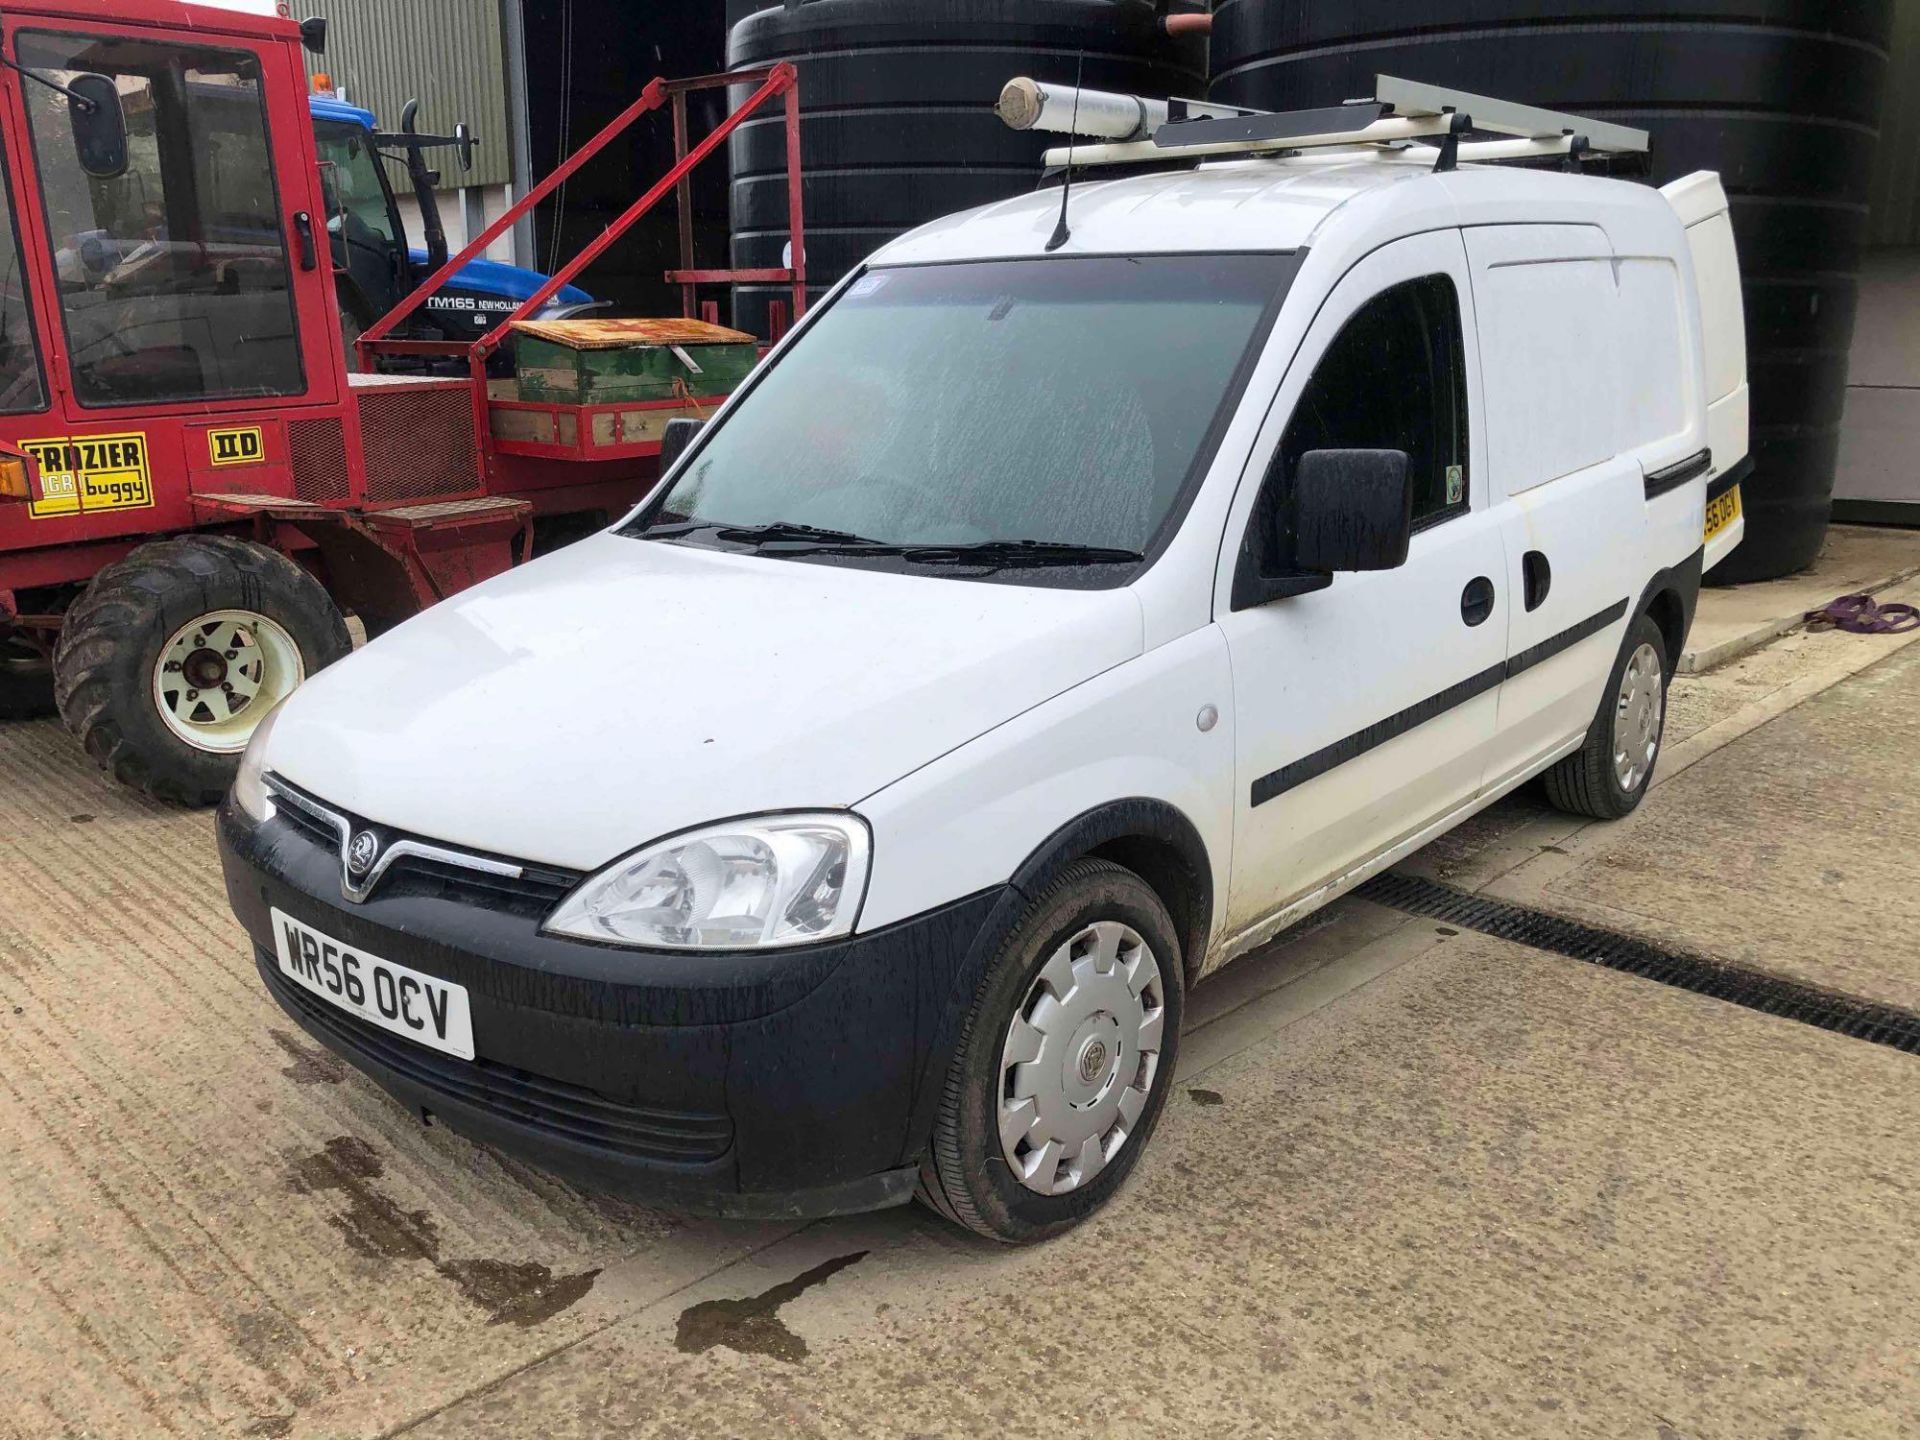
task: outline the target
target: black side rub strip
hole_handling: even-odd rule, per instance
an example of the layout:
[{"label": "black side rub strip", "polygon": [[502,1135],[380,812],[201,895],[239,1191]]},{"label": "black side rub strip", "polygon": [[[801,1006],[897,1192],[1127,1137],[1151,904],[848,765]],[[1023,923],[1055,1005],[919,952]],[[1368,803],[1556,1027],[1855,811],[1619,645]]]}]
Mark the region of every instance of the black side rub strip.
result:
[{"label": "black side rub strip", "polygon": [[1703,449],[1694,455],[1672,465],[1647,473],[1644,478],[1644,497],[1649,500],[1674,489],[1710,471],[1712,467],[1711,450]]},{"label": "black side rub strip", "polygon": [[1637,937],[1576,922],[1524,906],[1488,899],[1422,877],[1388,872],[1374,878],[1354,892],[1372,902],[1530,947],[1634,975],[1763,1013],[1920,1055],[1920,1014],[1688,953],[1663,949]]},{"label": "black side rub strip", "polygon": [[1626,614],[1629,601],[1623,599],[1573,626],[1509,658],[1503,668],[1505,678],[1512,678],[1568,648],[1606,629]]},{"label": "black side rub strip", "polygon": [[1629,603],[1624,599],[1534,646],[1325,747],[1254,780],[1249,800],[1255,807],[1333,769],[1483,693],[1606,628],[1625,614]]}]

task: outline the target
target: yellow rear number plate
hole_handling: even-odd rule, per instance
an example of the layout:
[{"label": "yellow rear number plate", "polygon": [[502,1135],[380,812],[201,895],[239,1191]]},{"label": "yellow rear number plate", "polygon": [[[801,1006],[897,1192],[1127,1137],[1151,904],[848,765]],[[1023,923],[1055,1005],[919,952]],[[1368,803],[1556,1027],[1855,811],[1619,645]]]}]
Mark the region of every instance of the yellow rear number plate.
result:
[{"label": "yellow rear number plate", "polygon": [[1705,508],[1704,539],[1709,541],[1740,517],[1742,513],[1739,485],[1735,485],[1725,493],[1709,501]]}]

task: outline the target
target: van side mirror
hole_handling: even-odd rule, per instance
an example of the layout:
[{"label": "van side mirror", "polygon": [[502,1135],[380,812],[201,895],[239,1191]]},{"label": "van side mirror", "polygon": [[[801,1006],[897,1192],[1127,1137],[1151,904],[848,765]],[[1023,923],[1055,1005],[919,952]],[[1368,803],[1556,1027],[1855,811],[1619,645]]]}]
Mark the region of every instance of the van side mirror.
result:
[{"label": "van side mirror", "polygon": [[704,423],[701,419],[678,417],[667,421],[660,444],[660,474],[664,475],[672,468],[694,439]]},{"label": "van side mirror", "polygon": [[1406,563],[1411,539],[1412,497],[1408,455],[1403,451],[1372,449],[1328,449],[1305,452],[1298,465],[1293,488],[1294,561],[1300,569],[1324,574],[1393,569]]},{"label": "van side mirror", "polygon": [[129,165],[126,122],[118,87],[110,77],[94,73],[77,74],[67,85],[69,118],[79,164],[84,173],[94,178],[109,179],[124,175]]}]

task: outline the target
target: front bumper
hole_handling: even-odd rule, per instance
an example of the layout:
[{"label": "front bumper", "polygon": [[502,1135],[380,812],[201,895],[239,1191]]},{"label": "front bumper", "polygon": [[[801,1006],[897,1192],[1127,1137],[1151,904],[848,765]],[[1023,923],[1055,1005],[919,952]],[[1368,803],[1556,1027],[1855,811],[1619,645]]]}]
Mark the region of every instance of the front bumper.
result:
[{"label": "front bumper", "polygon": [[[312,1037],[359,1068],[417,1114],[592,1187],[693,1211],[731,1216],[806,1216],[876,1208],[910,1199],[956,1026],[1006,890],[978,894],[877,933],[781,952],[690,953],[630,950],[539,935],[539,915],[524,905],[482,903],[431,884],[385,883],[362,905],[342,899],[339,856],[281,817],[257,824],[228,801],[216,823],[230,904],[251,939],[266,988]],[[275,907],[361,950],[467,988],[477,1057],[470,1063],[375,1028],[286,980],[278,970],[270,913]]]}]

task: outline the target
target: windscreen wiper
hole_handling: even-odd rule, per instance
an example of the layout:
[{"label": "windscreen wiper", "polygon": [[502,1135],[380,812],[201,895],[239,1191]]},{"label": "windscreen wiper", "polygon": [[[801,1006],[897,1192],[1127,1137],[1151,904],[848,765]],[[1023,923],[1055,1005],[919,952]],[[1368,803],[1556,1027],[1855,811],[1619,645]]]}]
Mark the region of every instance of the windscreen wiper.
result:
[{"label": "windscreen wiper", "polygon": [[746,526],[692,521],[669,524],[638,532],[641,538],[677,538],[696,533],[729,542],[749,544],[762,553],[785,556],[834,555],[898,556],[920,564],[994,568],[1083,564],[1133,564],[1145,558],[1140,552],[1118,548],[1028,539],[933,544],[882,541],[849,532],[791,522]]},{"label": "windscreen wiper", "polygon": [[781,521],[749,526],[723,526],[711,531],[715,537],[727,541],[750,544],[759,549],[772,550],[778,553],[796,553],[803,547],[809,550],[816,546],[855,548],[863,551],[875,549],[891,553],[897,550],[896,546],[846,531]]},{"label": "windscreen wiper", "polygon": [[774,553],[810,553],[815,549],[877,549],[885,553],[896,553],[899,547],[844,531],[783,521],[757,525],[737,525],[714,521],[690,520],[655,525],[632,533],[638,538],[673,539],[696,535],[768,549]]},{"label": "windscreen wiper", "polygon": [[758,525],[735,525],[719,522],[695,520],[660,525],[636,532],[639,538],[672,539],[694,534],[771,550],[777,553],[795,553],[800,549],[878,549],[887,553],[896,553],[899,547],[844,531],[781,521]]},{"label": "windscreen wiper", "polygon": [[944,545],[901,546],[900,554],[911,560],[928,564],[979,565],[997,568],[1020,565],[1107,564],[1128,564],[1140,562],[1144,557],[1140,552],[1128,549],[1066,542],[1019,539]]}]

